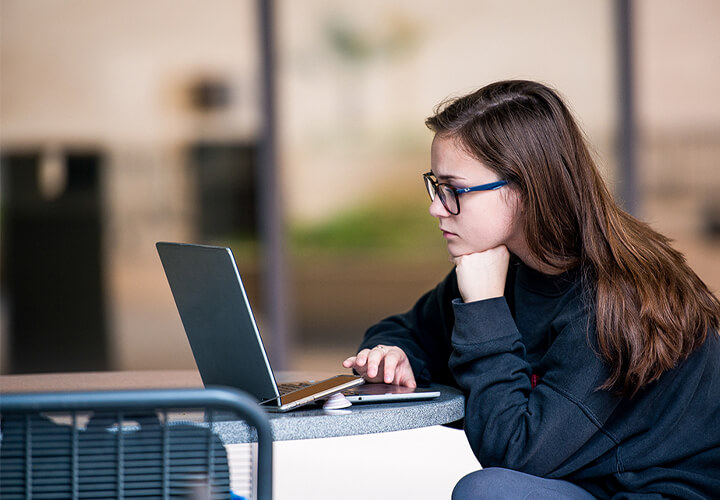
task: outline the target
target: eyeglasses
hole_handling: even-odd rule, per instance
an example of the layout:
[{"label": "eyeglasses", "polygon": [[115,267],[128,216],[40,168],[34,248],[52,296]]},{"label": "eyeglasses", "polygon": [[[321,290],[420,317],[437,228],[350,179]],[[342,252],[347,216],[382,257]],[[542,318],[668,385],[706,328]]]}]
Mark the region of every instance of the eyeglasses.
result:
[{"label": "eyeglasses", "polygon": [[470,192],[496,190],[509,183],[503,180],[466,188],[457,188],[445,183],[439,183],[432,172],[428,172],[422,175],[430,198],[433,202],[437,193],[443,206],[451,215],[458,215],[460,212],[459,195]]}]

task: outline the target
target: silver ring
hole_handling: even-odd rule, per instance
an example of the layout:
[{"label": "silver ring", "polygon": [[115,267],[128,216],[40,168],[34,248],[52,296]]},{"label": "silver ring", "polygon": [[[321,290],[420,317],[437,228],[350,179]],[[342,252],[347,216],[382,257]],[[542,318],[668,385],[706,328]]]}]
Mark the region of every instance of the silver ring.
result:
[{"label": "silver ring", "polygon": [[379,345],[377,346],[376,347],[376,348],[381,350],[384,353],[386,353],[384,346]]}]

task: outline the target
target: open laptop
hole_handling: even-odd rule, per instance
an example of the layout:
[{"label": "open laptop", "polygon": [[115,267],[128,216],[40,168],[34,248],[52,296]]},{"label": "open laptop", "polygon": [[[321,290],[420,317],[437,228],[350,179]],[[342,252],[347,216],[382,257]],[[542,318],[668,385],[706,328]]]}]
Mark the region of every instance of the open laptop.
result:
[{"label": "open laptop", "polygon": [[310,383],[304,382],[278,385],[272,370],[234,258],[229,248],[165,242],[158,242],[156,246],[199,371],[205,386],[218,385],[235,387],[250,393],[269,409],[276,411],[287,411],[364,383],[363,379],[353,375],[339,375],[322,381]]},{"label": "open laptop", "polygon": [[[432,388],[411,388],[386,384],[362,384],[363,380],[353,375],[341,375],[303,387],[307,382],[277,385],[232,252],[229,248],[181,243],[160,242],[156,245],[204,385],[222,385],[236,387],[251,393],[260,401],[276,410],[286,411],[341,391],[351,403],[377,403],[432,399],[440,396],[440,392]],[[293,391],[299,385],[301,389]]]}]

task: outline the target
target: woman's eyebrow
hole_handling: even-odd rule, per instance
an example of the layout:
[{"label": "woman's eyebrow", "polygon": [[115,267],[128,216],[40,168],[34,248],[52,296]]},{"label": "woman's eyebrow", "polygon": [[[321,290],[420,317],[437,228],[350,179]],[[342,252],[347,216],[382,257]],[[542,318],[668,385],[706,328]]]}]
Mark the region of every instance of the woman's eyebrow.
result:
[{"label": "woman's eyebrow", "polygon": [[459,177],[451,174],[449,175],[438,175],[433,173],[438,180],[441,181],[449,182],[454,181],[461,181],[465,179],[463,177]]}]

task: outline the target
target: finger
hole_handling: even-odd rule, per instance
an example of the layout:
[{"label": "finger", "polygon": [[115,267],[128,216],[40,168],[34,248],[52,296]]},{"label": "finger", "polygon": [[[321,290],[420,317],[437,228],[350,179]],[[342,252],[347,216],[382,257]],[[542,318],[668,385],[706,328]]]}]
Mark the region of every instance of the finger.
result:
[{"label": "finger", "polygon": [[375,378],[378,374],[379,368],[385,357],[386,353],[385,349],[379,348],[373,348],[369,353],[367,359],[367,375],[371,378]]},{"label": "finger", "polygon": [[346,368],[351,368],[356,362],[357,356],[351,356],[342,362],[342,365]]},{"label": "finger", "polygon": [[408,366],[403,368],[397,378],[397,384],[405,386],[411,388],[416,388],[417,386],[412,369]]},{"label": "finger", "polygon": [[384,361],[384,374],[383,379],[385,384],[391,384],[396,378],[396,369],[400,360],[400,356],[394,350],[390,350],[385,356]]},{"label": "finger", "polygon": [[[391,350],[392,355],[389,354],[385,359],[385,383],[392,383],[413,388],[417,387],[412,368],[407,357],[404,352],[400,348]],[[392,376],[391,378],[387,376],[388,370],[388,364],[392,370]]]},{"label": "finger", "polygon": [[365,366],[367,362],[367,358],[371,350],[367,349],[363,349],[356,355],[356,359],[355,362],[356,366]]}]

